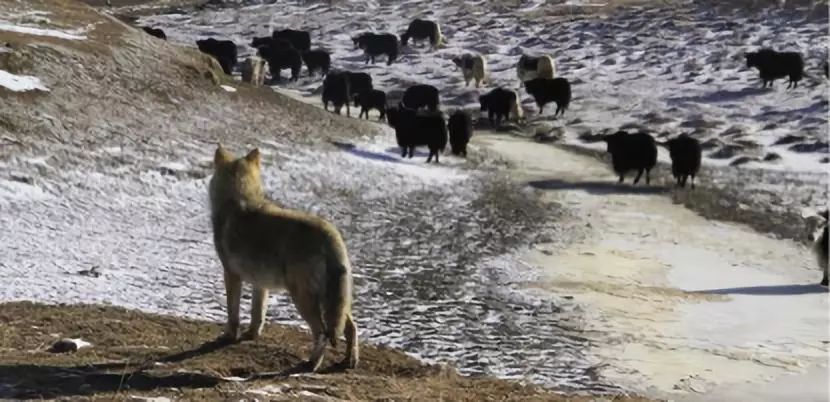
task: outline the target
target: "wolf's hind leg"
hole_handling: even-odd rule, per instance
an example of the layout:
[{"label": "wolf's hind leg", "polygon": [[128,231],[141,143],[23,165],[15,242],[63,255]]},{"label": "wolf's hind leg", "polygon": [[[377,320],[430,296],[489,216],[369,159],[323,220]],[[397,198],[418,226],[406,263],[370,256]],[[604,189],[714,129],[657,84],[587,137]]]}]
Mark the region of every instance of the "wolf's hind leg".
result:
[{"label": "wolf's hind leg", "polygon": [[322,330],[317,332],[312,331],[313,347],[308,361],[311,372],[317,372],[320,368],[322,364],[324,358],[327,341],[326,337]]},{"label": "wolf's hind leg", "polygon": [[317,371],[322,363],[327,341],[325,334],[320,307],[319,293],[315,292],[314,289],[310,289],[308,284],[304,284],[298,287],[293,287],[288,289],[296,306],[300,314],[309,326],[312,334],[313,346],[308,363],[312,372]]},{"label": "wolf's hind leg", "polygon": [[227,322],[225,330],[220,339],[227,341],[235,341],[239,339],[239,327],[240,321],[239,310],[242,284],[241,279],[238,275],[226,269],[224,272],[224,282],[226,290],[227,308]]},{"label": "wolf's hind leg", "polygon": [[251,323],[249,329],[244,335],[244,339],[249,340],[257,339],[261,333],[265,320],[269,290],[266,288],[261,288],[255,287],[253,290],[252,306],[251,313]]},{"label": "wolf's hind leg", "polygon": [[356,368],[359,361],[359,349],[357,335],[357,327],[350,313],[346,317],[346,321],[344,330],[346,341],[346,357],[342,363],[347,367],[352,369]]}]

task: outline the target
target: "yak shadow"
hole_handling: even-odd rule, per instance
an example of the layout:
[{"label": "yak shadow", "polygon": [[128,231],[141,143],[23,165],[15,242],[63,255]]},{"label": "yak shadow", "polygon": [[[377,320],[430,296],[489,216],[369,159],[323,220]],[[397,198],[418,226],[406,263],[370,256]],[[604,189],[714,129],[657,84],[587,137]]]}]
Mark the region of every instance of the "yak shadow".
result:
[{"label": "yak shadow", "polygon": [[617,182],[593,181],[570,182],[557,179],[529,181],[528,185],[536,189],[557,191],[560,190],[581,190],[591,194],[603,195],[610,194],[636,194],[640,195],[661,194],[669,191],[666,187],[658,186],[646,186],[641,184],[636,186],[629,183],[618,184]]},{"label": "yak shadow", "polygon": [[[413,157],[427,157],[429,156],[429,152],[420,151],[416,148],[414,152]],[[394,154],[399,155],[401,151],[399,147],[391,147],[386,149],[386,152]]]},{"label": "yak shadow", "polygon": [[752,96],[763,94],[774,91],[770,88],[749,87],[738,90],[720,90],[710,93],[698,96],[688,96],[672,97],[667,99],[668,103],[684,103],[688,102],[707,103],[714,103],[739,101],[745,98]]},{"label": "yak shadow", "polygon": [[358,149],[354,144],[346,143],[335,141],[330,141],[333,145],[342,150],[349,153],[362,158],[379,161],[386,162],[400,163],[401,161],[399,158],[389,155],[381,153]]},{"label": "yak shadow", "polygon": [[828,292],[828,288],[819,284],[813,284],[781,285],[742,287],[689,291],[692,293],[720,295],[745,295],[768,296],[778,296],[795,295],[816,294]]}]

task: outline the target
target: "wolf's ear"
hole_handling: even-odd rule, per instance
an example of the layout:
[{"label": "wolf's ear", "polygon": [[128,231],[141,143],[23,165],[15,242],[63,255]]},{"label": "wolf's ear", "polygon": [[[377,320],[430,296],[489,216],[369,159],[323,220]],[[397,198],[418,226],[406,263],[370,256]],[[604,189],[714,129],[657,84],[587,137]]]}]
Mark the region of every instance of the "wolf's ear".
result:
[{"label": "wolf's ear", "polygon": [[220,143],[217,147],[214,157],[214,163],[216,167],[221,166],[230,162],[233,161],[234,157],[231,153],[224,148]]},{"label": "wolf's ear", "polygon": [[261,156],[260,152],[258,148],[255,148],[249,152],[245,157],[246,161],[250,163],[252,163],[258,166],[259,166],[261,158]]}]

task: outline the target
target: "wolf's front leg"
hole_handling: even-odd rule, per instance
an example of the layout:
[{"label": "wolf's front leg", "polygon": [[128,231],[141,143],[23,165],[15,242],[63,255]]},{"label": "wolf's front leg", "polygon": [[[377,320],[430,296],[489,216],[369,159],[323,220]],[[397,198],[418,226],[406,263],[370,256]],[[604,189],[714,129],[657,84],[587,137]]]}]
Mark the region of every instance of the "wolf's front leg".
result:
[{"label": "wolf's front leg", "polygon": [[267,301],[269,293],[268,288],[254,288],[251,313],[251,323],[248,331],[244,334],[243,338],[247,340],[253,340],[258,338],[261,333],[265,320],[265,315],[267,307]]},{"label": "wolf's front leg", "polygon": [[313,344],[311,353],[307,364],[310,371],[315,373],[319,371],[323,363],[327,339],[325,335],[318,330],[314,329],[312,331]]},{"label": "wolf's front leg", "polygon": [[241,279],[238,275],[226,269],[224,272],[224,281],[226,290],[227,306],[227,311],[228,317],[225,331],[220,339],[227,341],[237,341],[239,338],[239,327],[240,321],[239,310],[242,284]]}]

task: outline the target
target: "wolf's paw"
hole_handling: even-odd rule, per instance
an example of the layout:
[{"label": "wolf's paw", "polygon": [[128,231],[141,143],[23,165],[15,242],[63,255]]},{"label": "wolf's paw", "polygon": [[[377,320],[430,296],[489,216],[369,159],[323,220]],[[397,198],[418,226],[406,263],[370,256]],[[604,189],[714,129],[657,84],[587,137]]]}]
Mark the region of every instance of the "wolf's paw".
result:
[{"label": "wolf's paw", "polygon": [[316,373],[320,368],[321,364],[314,364],[317,362],[306,360],[299,363],[292,369],[299,373]]},{"label": "wolf's paw", "polygon": [[351,355],[353,356],[348,356],[339,363],[339,365],[345,369],[356,369],[358,365],[359,360],[357,356]]},{"label": "wolf's paw", "polygon": [[234,331],[229,331],[227,330],[221,334],[217,339],[218,342],[227,343],[234,343],[238,341],[240,337],[239,336],[239,332],[238,330]]},{"label": "wolf's paw", "polygon": [[255,340],[260,337],[261,329],[250,328],[249,330],[245,331],[240,340],[249,341]]}]

